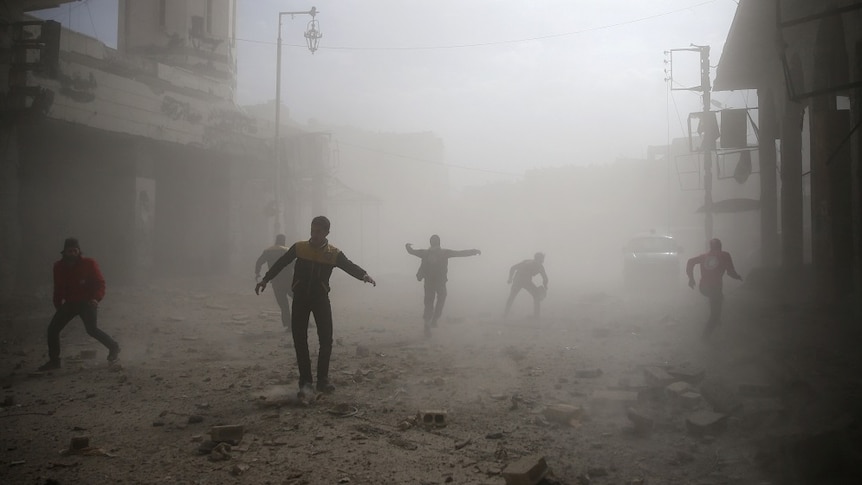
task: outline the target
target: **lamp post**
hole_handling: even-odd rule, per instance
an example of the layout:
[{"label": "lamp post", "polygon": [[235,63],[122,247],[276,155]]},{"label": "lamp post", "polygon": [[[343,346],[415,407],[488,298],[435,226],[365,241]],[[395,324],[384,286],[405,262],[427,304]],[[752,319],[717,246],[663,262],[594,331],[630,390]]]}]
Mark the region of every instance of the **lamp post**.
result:
[{"label": "lamp post", "polygon": [[275,122],[274,131],[275,191],[274,195],[275,213],[274,229],[276,234],[281,233],[282,218],[281,201],[281,168],[279,134],[280,126],[281,84],[282,17],[289,14],[292,18],[298,15],[309,15],[313,18],[308,24],[304,35],[308,49],[313,54],[318,48],[319,41],[322,35],[319,29],[319,24],[315,17],[318,12],[315,6],[308,11],[292,11],[278,12],[278,32],[276,74]]}]

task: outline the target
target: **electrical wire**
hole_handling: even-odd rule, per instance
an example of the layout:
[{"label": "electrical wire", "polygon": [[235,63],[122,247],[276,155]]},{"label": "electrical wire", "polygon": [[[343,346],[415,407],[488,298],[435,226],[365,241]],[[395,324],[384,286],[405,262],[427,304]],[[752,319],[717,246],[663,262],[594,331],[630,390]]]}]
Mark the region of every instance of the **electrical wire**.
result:
[{"label": "electrical wire", "polygon": [[[375,51],[417,51],[462,49],[480,47],[523,43],[549,39],[579,35],[587,33],[610,29],[647,21],[700,7],[709,4],[714,3],[718,0],[708,0],[690,6],[634,19],[574,31],[536,36],[524,38],[485,42],[429,46],[368,46],[364,47],[348,46],[320,46],[319,50]],[[253,39],[235,38],[236,41],[272,45],[277,45],[277,42],[259,40]],[[307,45],[282,43],[282,46],[307,48]]]}]

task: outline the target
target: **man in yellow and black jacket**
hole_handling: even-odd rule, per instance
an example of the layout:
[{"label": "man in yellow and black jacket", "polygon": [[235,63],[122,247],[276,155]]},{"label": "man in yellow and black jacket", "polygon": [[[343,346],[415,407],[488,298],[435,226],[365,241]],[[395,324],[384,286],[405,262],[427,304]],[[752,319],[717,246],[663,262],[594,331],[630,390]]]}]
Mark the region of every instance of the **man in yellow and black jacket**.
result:
[{"label": "man in yellow and black jacket", "polygon": [[329,281],[333,268],[338,267],[355,278],[376,286],[374,279],[363,269],[351,261],[339,250],[327,241],[331,222],[325,216],[317,216],[312,220],[310,240],[295,243],[269,269],[255,288],[256,295],[264,290],[267,284],[277,276],[281,270],[295,260],[292,288],[294,297],[291,323],[293,340],[300,374],[299,391],[300,398],[306,398],[313,394],[313,382],[308,344],[308,328],[310,315],[314,314],[319,340],[319,350],[317,370],[317,391],[327,393],[333,392],[335,388],[328,380],[329,364],[332,350],[333,334],[332,312],[329,297]]}]

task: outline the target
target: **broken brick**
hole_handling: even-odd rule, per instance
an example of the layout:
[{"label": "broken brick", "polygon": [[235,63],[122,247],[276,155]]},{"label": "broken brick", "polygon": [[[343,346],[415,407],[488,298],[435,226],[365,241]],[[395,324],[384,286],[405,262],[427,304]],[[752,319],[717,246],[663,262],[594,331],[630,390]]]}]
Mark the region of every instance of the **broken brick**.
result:
[{"label": "broken brick", "polygon": [[218,443],[223,442],[232,442],[237,443],[243,439],[244,429],[242,425],[223,425],[221,426],[213,426],[210,431],[211,441]]}]

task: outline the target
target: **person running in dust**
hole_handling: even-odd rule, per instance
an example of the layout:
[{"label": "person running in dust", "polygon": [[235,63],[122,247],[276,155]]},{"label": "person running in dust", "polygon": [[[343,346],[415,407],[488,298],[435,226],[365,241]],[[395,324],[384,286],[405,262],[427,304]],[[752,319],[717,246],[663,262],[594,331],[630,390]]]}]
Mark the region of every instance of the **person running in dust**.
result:
[{"label": "person running in dust", "polygon": [[694,272],[695,266],[700,265],[700,280],[699,289],[701,293],[709,299],[710,309],[709,318],[702,336],[706,339],[720,323],[723,298],[723,277],[726,272],[730,277],[741,281],[742,277],[735,270],[731,256],[728,252],[722,251],[722,242],[716,238],[711,240],[709,244],[710,248],[709,252],[699,255],[688,260],[686,267],[686,273],[689,279],[688,286],[693,289],[695,285]]},{"label": "person running in dust", "polygon": [[[293,274],[293,266],[289,264],[289,267],[278,274],[272,282],[273,292],[281,311],[281,319],[283,327],[289,332],[291,328],[291,319],[290,300],[293,296],[292,286]],[[269,270],[275,265],[276,261],[288,251],[288,247],[286,247],[286,236],[283,234],[278,234],[274,245],[264,250],[257,260],[255,266],[255,279],[256,283],[260,281],[260,274],[263,264],[266,263]]]},{"label": "person running in dust", "polygon": [[109,351],[107,360],[112,363],[117,360],[120,349],[119,344],[97,326],[97,312],[99,303],[105,296],[105,280],[96,261],[91,258],[83,257],[78,240],[74,238],[67,238],[64,243],[61,260],[55,262],[53,269],[54,284],[53,303],[56,311],[47,329],[47,338],[49,353],[49,361],[38,368],[39,371],[48,371],[61,368],[59,334],[74,317],[80,316],[85,326],[87,334],[102,343]]},{"label": "person running in dust", "polygon": [[[508,317],[513,302],[518,293],[523,289],[530,293],[533,298],[534,308],[534,317],[538,319],[540,312],[540,304],[546,295],[548,280],[543,264],[545,257],[543,253],[537,252],[532,260],[525,260],[512,266],[509,272],[508,283],[512,285],[509,297],[506,303],[504,318]],[[542,287],[537,287],[533,282],[533,277],[540,274],[542,278]]]},{"label": "person running in dust", "polygon": [[430,337],[430,329],[436,326],[438,321],[441,316],[447,295],[446,284],[448,280],[448,259],[454,257],[464,257],[478,255],[482,253],[479,249],[456,250],[446,249],[441,247],[439,235],[431,235],[430,240],[430,247],[426,249],[413,249],[412,244],[408,242],[405,246],[408,253],[421,259],[420,267],[417,273],[417,280],[424,281],[424,307],[423,318],[425,335]]},{"label": "person running in dust", "polygon": [[376,286],[375,280],[363,269],[348,259],[344,253],[329,243],[327,239],[330,229],[330,222],[325,216],[317,216],[312,220],[309,240],[296,242],[280,257],[255,286],[255,293],[259,294],[265,290],[267,283],[274,280],[281,271],[295,260],[293,283],[294,296],[291,328],[300,376],[298,397],[305,400],[314,394],[313,379],[308,344],[309,315],[314,315],[319,341],[319,352],[317,364],[317,392],[330,393],[336,389],[329,381],[329,368],[333,338],[333,328],[329,281],[333,268],[338,267],[355,278]]}]

